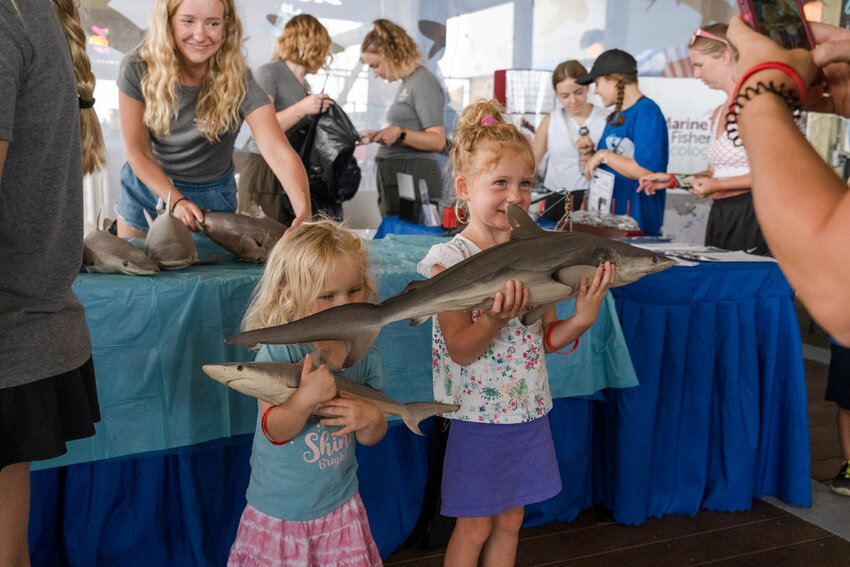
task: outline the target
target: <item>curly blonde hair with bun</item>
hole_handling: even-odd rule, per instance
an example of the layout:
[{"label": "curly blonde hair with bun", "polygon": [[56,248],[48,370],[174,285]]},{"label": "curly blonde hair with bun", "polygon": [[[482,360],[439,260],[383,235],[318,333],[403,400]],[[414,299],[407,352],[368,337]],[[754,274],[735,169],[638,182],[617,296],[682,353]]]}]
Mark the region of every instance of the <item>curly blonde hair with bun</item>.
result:
[{"label": "curly blonde hair with bun", "polygon": [[[248,70],[242,51],[242,26],[236,11],[234,0],[219,0],[223,7],[224,31],[219,49],[209,60],[207,71],[202,84],[195,111],[196,124],[202,135],[211,143],[219,141],[224,134],[237,130],[242,122],[240,107],[246,95],[246,78]],[[151,17],[151,21],[140,49],[141,60],[148,66],[142,81],[142,92],[145,100],[144,123],[158,136],[169,136],[171,122],[176,118],[178,99],[177,89],[179,80],[180,62],[174,38],[171,20],[183,0],[156,0]]]},{"label": "curly blonde hair with bun", "polygon": [[378,19],[373,22],[373,29],[367,33],[361,44],[361,52],[373,53],[382,57],[391,71],[397,74],[402,68],[418,65],[422,57],[418,45],[406,32],[403,28],[387,19]]},{"label": "curly blonde hair with bun", "polygon": [[340,223],[326,218],[322,218],[290,228],[273,248],[266,262],[264,271],[242,322],[242,331],[283,324],[302,318],[310,314],[321,290],[326,275],[342,263],[357,267],[363,274],[364,295],[371,301],[376,301],[375,285],[369,274],[369,257],[366,244],[357,234],[346,228]]},{"label": "curly blonde hair with bun", "polygon": [[278,39],[271,59],[291,62],[309,69],[319,69],[327,63],[330,54],[331,44],[331,39],[327,30],[314,16],[307,14],[299,14],[292,17],[285,25]]}]

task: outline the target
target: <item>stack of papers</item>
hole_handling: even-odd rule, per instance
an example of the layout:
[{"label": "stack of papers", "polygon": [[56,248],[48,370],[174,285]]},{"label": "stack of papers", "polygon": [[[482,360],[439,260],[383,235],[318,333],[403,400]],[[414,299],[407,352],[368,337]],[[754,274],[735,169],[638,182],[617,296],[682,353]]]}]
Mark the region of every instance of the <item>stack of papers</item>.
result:
[{"label": "stack of papers", "polygon": [[636,246],[661,253],[675,260],[679,265],[688,266],[696,265],[701,262],[777,262],[771,257],[749,254],[743,251],[728,251],[706,246],[696,246],[692,244],[671,242],[664,242],[648,243],[632,243]]}]

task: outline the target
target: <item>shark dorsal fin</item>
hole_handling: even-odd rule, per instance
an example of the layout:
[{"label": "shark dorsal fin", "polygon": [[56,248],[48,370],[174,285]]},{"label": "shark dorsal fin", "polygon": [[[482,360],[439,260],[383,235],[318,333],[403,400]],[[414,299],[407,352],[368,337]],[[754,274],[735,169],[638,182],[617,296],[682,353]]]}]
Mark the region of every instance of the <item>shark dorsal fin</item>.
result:
[{"label": "shark dorsal fin", "polygon": [[259,219],[268,217],[263,210],[261,206],[254,201],[251,201],[245,210],[240,213],[250,217]]},{"label": "shark dorsal fin", "polygon": [[518,206],[511,203],[506,204],[506,212],[509,224],[511,228],[510,239],[515,240],[538,236],[545,231],[536,224],[524,210]]},{"label": "shark dorsal fin", "polygon": [[427,285],[428,280],[413,280],[408,283],[405,287],[399,294],[400,295],[405,294],[420,288],[423,286]]}]

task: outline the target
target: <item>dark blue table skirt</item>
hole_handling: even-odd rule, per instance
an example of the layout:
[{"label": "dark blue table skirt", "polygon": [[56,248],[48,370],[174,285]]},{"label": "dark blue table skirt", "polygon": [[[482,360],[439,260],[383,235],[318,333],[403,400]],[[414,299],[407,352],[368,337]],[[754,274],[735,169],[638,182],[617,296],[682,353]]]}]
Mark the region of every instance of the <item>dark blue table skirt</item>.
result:
[{"label": "dark blue table skirt", "polygon": [[[78,567],[107,566],[224,566],[245,504],[245,493],[250,472],[249,461],[252,435],[242,435],[158,454],[91,462],[32,472],[32,508],[30,524],[30,543],[33,567],[59,566]],[[373,447],[357,446],[359,489],[382,557],[388,556],[412,533],[422,507],[429,465],[434,459],[435,434],[433,418],[422,425],[427,437],[414,436],[400,421],[393,421],[385,438]],[[527,507],[526,526],[573,519],[581,511],[602,499],[602,486],[593,479],[603,479],[604,445],[595,433],[602,424],[602,404],[584,399],[557,399],[550,418],[565,490],[548,501]]]}]

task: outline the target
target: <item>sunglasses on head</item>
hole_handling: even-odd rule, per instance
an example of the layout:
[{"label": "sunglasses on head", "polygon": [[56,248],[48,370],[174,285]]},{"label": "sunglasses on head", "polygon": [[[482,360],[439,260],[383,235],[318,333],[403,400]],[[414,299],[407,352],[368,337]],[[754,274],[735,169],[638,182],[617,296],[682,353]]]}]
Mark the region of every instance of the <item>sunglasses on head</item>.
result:
[{"label": "sunglasses on head", "polygon": [[701,29],[694,30],[694,32],[689,42],[689,47],[693,46],[698,37],[701,37],[721,42],[726,45],[726,47],[731,49],[729,42],[725,39],[706,31]]}]

